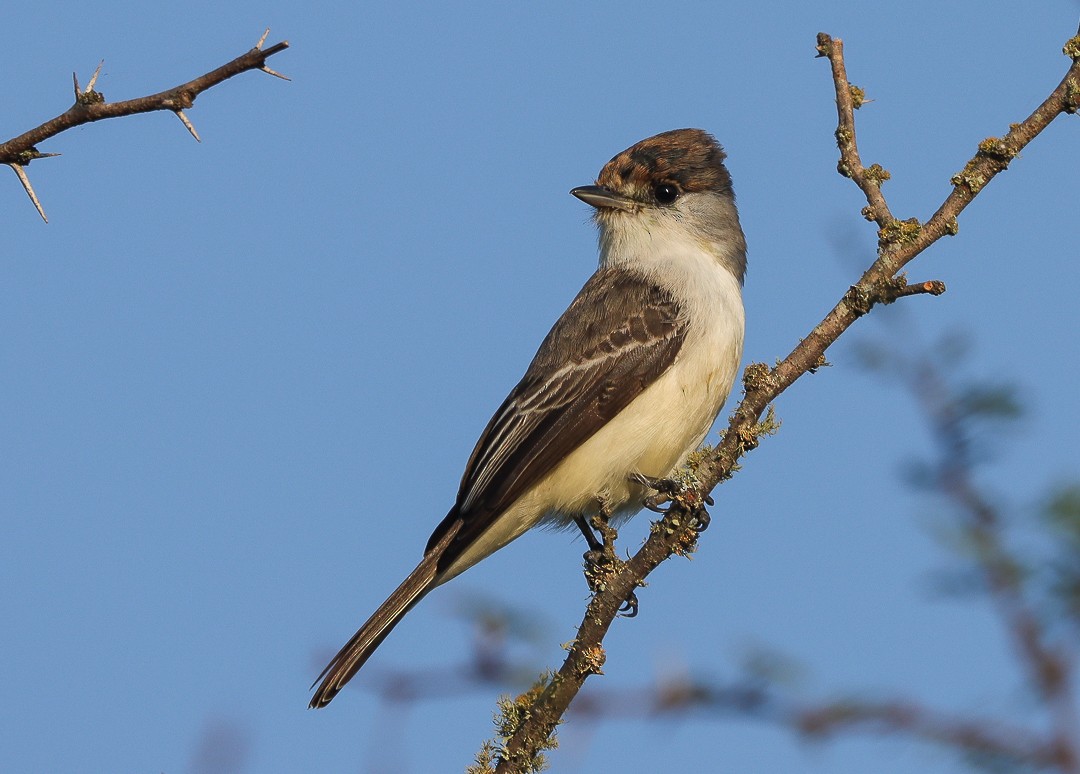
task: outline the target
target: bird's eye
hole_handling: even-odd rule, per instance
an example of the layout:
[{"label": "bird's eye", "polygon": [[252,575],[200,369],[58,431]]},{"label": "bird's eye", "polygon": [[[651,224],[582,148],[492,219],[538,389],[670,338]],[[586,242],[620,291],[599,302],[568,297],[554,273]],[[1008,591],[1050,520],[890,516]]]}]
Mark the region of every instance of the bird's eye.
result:
[{"label": "bird's eye", "polygon": [[654,194],[657,202],[661,204],[669,204],[675,201],[678,197],[680,192],[676,186],[666,183],[655,185]]}]

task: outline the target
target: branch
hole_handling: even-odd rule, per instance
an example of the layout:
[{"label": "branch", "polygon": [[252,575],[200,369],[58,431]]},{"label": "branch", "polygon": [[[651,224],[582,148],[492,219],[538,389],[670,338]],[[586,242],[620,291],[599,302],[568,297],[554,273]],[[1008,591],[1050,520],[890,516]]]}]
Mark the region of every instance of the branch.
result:
[{"label": "branch", "polygon": [[77,76],[73,74],[75,102],[68,110],[56,117],[0,145],[0,162],[13,168],[42,218],[47,219],[25,173],[25,168],[32,160],[60,155],[53,153],[40,153],[35,145],[76,126],[96,121],[162,110],[174,111],[197,142],[199,138],[194,127],[183,111],[192,107],[195,99],[199,94],[226,80],[246,71],[258,69],[281,78],[286,77],[266,67],[266,59],[290,46],[286,40],[265,49],[261,48],[268,34],[268,28],[253,49],[224,65],[194,79],[153,95],[119,102],[107,103],[103,94],[94,89],[101,69],[100,63],[84,90],[80,88]]},{"label": "branch", "polygon": [[1055,769],[1061,764],[1061,751],[1056,745],[1025,729],[983,719],[967,719],[933,711],[916,703],[905,701],[883,701],[879,702],[841,701],[818,706],[792,709],[787,713],[789,722],[807,737],[819,738],[845,731],[863,730],[885,734],[903,735],[984,757],[1009,760],[1018,764],[1043,769]]},{"label": "branch", "polygon": [[[769,404],[806,372],[812,372],[824,359],[826,350],[860,317],[877,303],[890,301],[890,286],[896,288],[898,272],[941,237],[958,233],[957,216],[986,185],[1008,165],[1006,159],[992,150],[1005,145],[1014,157],[1058,115],[1075,112],[1080,106],[1080,35],[1067,42],[1064,51],[1074,60],[1065,77],[1041,105],[1026,120],[1013,126],[1004,140],[983,140],[976,155],[964,166],[964,171],[952,178],[953,190],[925,225],[913,220],[884,219],[880,224],[878,257],[855,285],[795,349],[773,369],[754,363],[744,373],[746,392],[714,454],[696,470],[705,493],[730,476],[739,457],[756,446],[753,428]],[[847,146],[839,139],[842,160],[866,195],[872,209],[881,191],[858,158],[854,137],[853,102],[838,98],[839,136],[850,126],[850,142]],[[819,52],[834,62],[833,72],[844,75],[842,42],[823,34],[818,37]],[[837,95],[850,92],[844,79],[836,83]],[[875,221],[889,211],[873,212]]]},{"label": "branch", "polygon": [[840,172],[852,178],[866,196],[868,205],[863,214],[879,225],[879,254],[874,262],[825,317],[790,354],[771,369],[762,364],[749,364],[744,373],[744,398],[734,412],[718,446],[693,457],[688,489],[675,497],[665,516],[654,525],[650,536],[630,560],[615,567],[592,598],[564,664],[556,674],[513,702],[513,717],[506,717],[500,730],[505,742],[498,756],[497,772],[533,771],[563,714],[590,674],[600,674],[606,656],[601,642],[620,608],[656,566],[673,554],[686,554],[695,548],[699,529],[695,517],[715,487],[734,473],[738,460],[777,427],[771,412],[761,420],[771,402],[803,375],[824,365],[826,349],[877,303],[888,303],[909,294],[942,292],[944,286],[934,282],[909,285],[899,273],[903,267],[942,236],[957,233],[957,216],[998,172],[1057,116],[1080,109],[1080,35],[1067,42],[1064,52],[1074,60],[1064,79],[1032,115],[1012,127],[1004,139],[990,138],[979,145],[978,152],[952,180],[953,190],[925,225],[914,219],[900,221],[893,217],[879,188],[888,175],[879,167],[862,165],[855,140],[854,111],[862,97],[847,81],[842,42],[822,33],[817,39],[819,55],[829,58],[837,97],[838,122],[837,139],[841,154]]},{"label": "branch", "polygon": [[974,551],[974,560],[1030,683],[1051,721],[1053,738],[1046,746],[1053,749],[1055,766],[1065,772],[1080,773],[1080,754],[1074,736],[1078,727],[1074,692],[1075,666],[1068,653],[1051,645],[1048,631],[1025,592],[1023,568],[1005,542],[1003,520],[997,506],[975,481],[972,458],[965,429],[966,419],[958,408],[959,402],[933,364],[925,360],[912,367],[911,388],[930,420],[940,447],[941,464],[935,487],[955,504],[966,521],[965,530]]}]

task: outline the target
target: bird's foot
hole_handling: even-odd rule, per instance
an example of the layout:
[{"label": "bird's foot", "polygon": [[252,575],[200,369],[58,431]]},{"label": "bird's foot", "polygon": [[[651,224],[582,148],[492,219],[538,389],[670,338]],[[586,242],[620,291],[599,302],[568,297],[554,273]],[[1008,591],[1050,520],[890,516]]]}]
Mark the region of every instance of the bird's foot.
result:
[{"label": "bird's foot", "polygon": [[667,509],[662,507],[664,503],[669,503],[681,495],[686,489],[685,485],[675,479],[648,476],[641,473],[633,473],[628,477],[631,481],[654,491],[656,493],[645,498],[643,502],[644,507],[658,513],[666,513]]},{"label": "bird's foot", "polygon": [[630,480],[656,492],[642,500],[645,508],[662,515],[667,514],[673,502],[678,502],[688,510],[698,532],[704,532],[712,521],[705,507],[714,505],[714,499],[709,495],[700,498],[682,482],[674,479],[647,476],[639,473],[630,475]]},{"label": "bird's foot", "polygon": [[620,607],[619,610],[619,614],[623,617],[632,618],[637,616],[639,607],[639,603],[635,592],[631,591],[629,595]]},{"label": "bird's foot", "polygon": [[[579,516],[574,519],[590,548],[583,555],[585,577],[591,591],[595,594],[603,592],[612,578],[623,569],[624,562],[615,551],[615,542],[618,532],[609,524],[610,512],[605,506],[600,511],[587,520],[584,516]],[[634,617],[638,614],[639,603],[635,592],[631,591],[621,605],[618,612],[624,617]]]},{"label": "bird's foot", "polygon": [[[607,588],[608,582],[623,568],[624,562],[616,555],[607,553],[603,551],[590,551],[584,553],[584,573],[590,589],[594,594],[604,592]],[[638,614],[639,602],[635,592],[631,591],[621,605],[618,611],[621,616],[631,618]]]}]

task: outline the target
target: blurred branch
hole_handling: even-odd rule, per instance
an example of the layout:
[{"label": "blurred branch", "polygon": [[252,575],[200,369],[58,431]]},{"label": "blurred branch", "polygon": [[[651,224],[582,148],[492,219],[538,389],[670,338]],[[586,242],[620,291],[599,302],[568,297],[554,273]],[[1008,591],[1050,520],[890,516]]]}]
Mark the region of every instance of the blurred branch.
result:
[{"label": "blurred branch", "polygon": [[200,139],[193,125],[183,111],[192,107],[195,99],[199,94],[226,80],[249,70],[260,70],[281,78],[285,77],[266,66],[267,58],[288,48],[288,42],[284,41],[264,49],[262,47],[269,32],[268,28],[254,48],[233,60],[194,79],[156,94],[118,102],[106,102],[104,95],[95,88],[102,64],[98,65],[85,88],[80,87],[77,75],[73,74],[75,102],[67,111],[16,137],[0,144],[0,163],[12,167],[42,219],[48,221],[24,169],[35,159],[53,157],[60,154],[39,152],[36,145],[69,129],[95,121],[163,110],[174,112],[196,140]]},{"label": "blurred branch", "polygon": [[944,377],[931,361],[923,360],[914,367],[908,383],[931,424],[940,449],[940,461],[935,482],[936,489],[955,505],[964,522],[963,526],[978,570],[1015,649],[1023,669],[1052,722],[1054,740],[1045,746],[1055,751],[1054,763],[1062,772],[1080,772],[1080,757],[1076,736],[1078,730],[1073,684],[1076,669],[1070,655],[1062,649],[1051,646],[1045,626],[1025,593],[1023,565],[1006,544],[1001,515],[995,502],[977,484],[974,477],[974,465],[966,430],[972,419],[998,408],[990,403],[972,406],[969,395],[954,395]]},{"label": "blurred branch", "polygon": [[[869,202],[862,214],[878,224],[878,257],[821,322],[774,369],[760,363],[749,365],[744,373],[744,397],[734,413],[719,445],[693,458],[687,488],[675,495],[665,515],[657,522],[645,544],[628,561],[613,563],[601,583],[591,583],[595,592],[561,669],[504,708],[500,731],[504,743],[497,757],[496,772],[530,771],[542,763],[542,750],[551,746],[554,729],[589,675],[600,673],[606,656],[601,643],[617,613],[655,567],[674,554],[684,555],[694,549],[709,493],[736,470],[738,459],[757,446],[761,436],[775,431],[777,424],[767,410],[772,402],[801,376],[826,364],[825,351],[858,319],[876,306],[909,295],[908,288],[938,288],[934,282],[910,285],[900,272],[908,263],[943,236],[957,233],[957,216],[1009,162],[1057,116],[1080,108],[1080,35],[1068,41],[1063,52],[1073,60],[1063,80],[1029,118],[1012,126],[1005,138],[990,138],[980,143],[976,154],[952,180],[953,189],[935,213],[924,225],[913,218],[901,221],[893,217],[880,190],[889,173],[875,165],[864,167],[856,146],[854,112],[862,103],[862,93],[848,83],[842,41],[823,33],[817,37],[817,51],[831,63],[838,115],[837,143],[841,153],[840,172],[855,181]],[[489,770],[489,745],[474,771]]]},{"label": "blurred branch", "polygon": [[[966,718],[935,711],[913,700],[839,701],[793,708],[783,721],[803,734],[820,737],[856,731],[871,731],[941,744],[964,753],[971,762],[996,770],[1046,770],[1075,773],[1079,771],[1074,687],[1075,667],[1071,652],[1051,644],[1050,626],[1039,616],[1026,581],[1030,575],[1018,552],[1008,543],[1002,511],[994,497],[976,481],[976,468],[983,459],[975,440],[980,425],[1019,418],[1020,408],[1011,388],[993,384],[953,385],[948,377],[958,354],[946,345],[915,348],[918,354],[912,357],[895,352],[870,352],[867,363],[901,380],[914,396],[931,427],[937,449],[936,462],[921,469],[920,480],[953,505],[963,535],[958,547],[971,563],[981,589],[989,595],[1022,669],[1051,725],[1047,733],[987,718]],[[1064,508],[1058,495],[1047,508],[1051,510]],[[1064,549],[1075,554],[1077,546],[1070,544]]]},{"label": "blurred branch", "polygon": [[1061,755],[1057,744],[1023,727],[988,718],[966,717],[932,710],[915,701],[897,699],[873,701],[845,700],[811,703],[787,699],[765,680],[746,678],[722,684],[696,680],[676,679],[637,689],[591,692],[573,705],[568,714],[576,720],[603,720],[644,719],[666,714],[684,716],[693,712],[754,718],[793,729],[808,739],[821,740],[834,735],[861,732],[903,736],[916,740],[941,745],[979,758],[999,760],[1040,769],[1059,769]]},{"label": "blurred branch", "polygon": [[895,700],[891,701],[842,701],[790,710],[787,721],[807,737],[818,738],[845,732],[867,731],[883,734],[900,734],[911,738],[943,745],[983,759],[994,759],[1041,769],[1054,769],[1060,764],[1060,750],[1052,743],[1025,729],[986,719],[970,719],[935,712],[915,702]]}]

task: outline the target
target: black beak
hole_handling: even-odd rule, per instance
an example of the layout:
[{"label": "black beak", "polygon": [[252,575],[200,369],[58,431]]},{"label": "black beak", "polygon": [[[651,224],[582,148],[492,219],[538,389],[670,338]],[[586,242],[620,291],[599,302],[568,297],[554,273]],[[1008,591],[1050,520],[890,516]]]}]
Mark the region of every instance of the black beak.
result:
[{"label": "black beak", "polygon": [[627,211],[632,211],[637,209],[639,205],[635,200],[615,192],[608,188],[601,186],[591,185],[574,188],[569,193],[588,204],[599,209],[617,209]]}]

